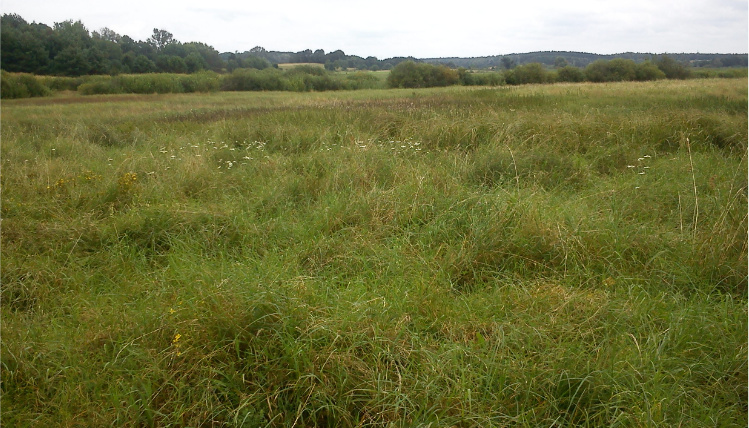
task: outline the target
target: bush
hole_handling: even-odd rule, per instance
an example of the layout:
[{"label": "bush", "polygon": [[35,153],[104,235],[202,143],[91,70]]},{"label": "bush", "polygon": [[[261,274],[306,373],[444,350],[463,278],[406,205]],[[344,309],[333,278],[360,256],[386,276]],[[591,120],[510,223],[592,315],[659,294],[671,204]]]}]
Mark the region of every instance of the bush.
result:
[{"label": "bush", "polygon": [[391,71],[387,79],[387,86],[393,88],[419,88],[448,86],[457,84],[459,80],[459,76],[458,72],[443,65],[435,65],[423,63],[417,63],[413,61],[404,61],[395,66]]},{"label": "bush", "polygon": [[585,70],[585,74],[586,80],[593,82],[606,82],[629,81],[636,80],[637,75],[636,70],[637,66],[633,60],[617,58],[609,61],[605,60],[598,60],[588,65]]},{"label": "bush", "polygon": [[536,83],[546,83],[552,81],[552,75],[546,70],[542,64],[538,63],[532,63],[528,64],[522,65],[510,70],[505,71],[505,79],[508,84],[512,85]]},{"label": "bush", "polygon": [[30,74],[22,74],[17,78],[20,84],[26,87],[30,97],[36,97],[47,96],[51,94],[51,91],[45,86],[34,76]]},{"label": "bush", "polygon": [[663,72],[668,79],[685,79],[691,76],[690,70],[683,64],[666,55],[660,55],[655,61],[655,63],[659,69]]},{"label": "bush", "polygon": [[30,74],[13,74],[3,71],[0,77],[0,98],[6,99],[17,98],[38,97],[51,95],[51,91],[34,76]]},{"label": "bush", "polygon": [[464,68],[459,68],[458,70],[459,80],[460,84],[467,86],[499,86],[505,84],[505,80],[502,73],[494,72],[485,72],[475,73],[469,72]]},{"label": "bush", "polygon": [[557,70],[556,75],[556,80],[560,82],[581,82],[585,80],[585,76],[583,72],[580,68],[568,65],[561,68]]},{"label": "bush", "polygon": [[645,61],[645,62],[638,64],[635,71],[635,79],[638,81],[642,81],[657,80],[666,78],[665,73],[658,68],[655,64],[649,61]]}]

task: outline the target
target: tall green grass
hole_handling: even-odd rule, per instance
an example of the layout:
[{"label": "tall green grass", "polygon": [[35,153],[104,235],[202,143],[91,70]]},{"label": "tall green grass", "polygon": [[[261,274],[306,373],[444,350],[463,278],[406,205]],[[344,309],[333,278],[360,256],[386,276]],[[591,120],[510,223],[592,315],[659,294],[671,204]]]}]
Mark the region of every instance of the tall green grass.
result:
[{"label": "tall green grass", "polygon": [[8,425],[289,426],[611,426],[739,426],[747,424],[747,81],[722,79],[670,82],[549,85],[491,89],[462,88],[312,93],[226,93],[107,96],[3,102],[2,245],[2,421]]}]

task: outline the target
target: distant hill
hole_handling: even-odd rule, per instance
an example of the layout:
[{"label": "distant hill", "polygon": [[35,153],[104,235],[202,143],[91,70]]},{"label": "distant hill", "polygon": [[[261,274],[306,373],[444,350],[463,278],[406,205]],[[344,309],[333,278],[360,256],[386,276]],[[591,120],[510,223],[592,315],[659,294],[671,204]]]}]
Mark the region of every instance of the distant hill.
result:
[{"label": "distant hill", "polygon": [[272,64],[297,63],[314,63],[323,64],[329,69],[389,70],[400,62],[408,60],[420,61],[413,57],[398,57],[381,60],[373,56],[365,57],[354,55],[347,55],[341,50],[326,53],[324,50],[320,49],[313,51],[309,49],[297,52],[269,51],[262,47],[257,46],[248,51],[231,53],[227,52],[221,53],[220,56],[225,61],[237,60],[241,61],[254,57],[261,58]]},{"label": "distant hill", "polygon": [[[636,62],[642,62],[651,59],[659,54],[630,52],[606,55],[580,52],[560,51],[548,51],[477,57],[416,58],[412,57],[397,57],[382,60],[372,56],[365,58],[354,55],[348,55],[340,50],[327,53],[322,50],[293,52],[268,51],[260,46],[241,53],[222,53],[221,57],[226,61],[234,58],[245,59],[253,56],[265,59],[271,64],[294,63],[317,63],[324,64],[331,69],[351,68],[376,70],[381,69],[389,69],[401,62],[407,60],[446,65],[452,68],[487,69],[505,69],[528,63],[540,63],[549,66],[559,66],[570,65],[583,68],[596,60],[608,60],[616,58],[630,59]],[[747,54],[668,53],[668,56],[680,62],[696,67],[745,67],[749,66]]]},{"label": "distant hill", "polygon": [[[510,68],[515,65],[520,65],[530,63],[541,63],[549,66],[562,65],[570,65],[578,67],[584,67],[597,60],[608,60],[616,58],[632,59],[636,62],[642,62],[650,59],[658,55],[650,53],[636,53],[630,52],[606,55],[580,52],[558,51],[544,51],[540,52],[518,53],[504,55],[464,58],[457,57],[447,58],[425,58],[420,61],[437,64],[443,64],[453,67],[460,67],[480,69],[489,68]],[[715,54],[693,53],[667,53],[668,56],[680,62],[687,63],[695,67],[748,67],[748,54]]]}]

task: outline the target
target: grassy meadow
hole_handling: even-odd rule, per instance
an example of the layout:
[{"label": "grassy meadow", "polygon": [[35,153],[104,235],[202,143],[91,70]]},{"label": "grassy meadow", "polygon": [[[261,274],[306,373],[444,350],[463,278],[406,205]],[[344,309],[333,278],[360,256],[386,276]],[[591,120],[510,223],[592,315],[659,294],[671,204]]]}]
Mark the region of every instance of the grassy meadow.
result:
[{"label": "grassy meadow", "polygon": [[404,426],[460,427],[547,426],[747,426],[747,78],[634,83],[530,85],[517,87],[317,92],[233,92],[198,94],[61,96],[2,101],[2,297],[2,424],[9,426]]}]

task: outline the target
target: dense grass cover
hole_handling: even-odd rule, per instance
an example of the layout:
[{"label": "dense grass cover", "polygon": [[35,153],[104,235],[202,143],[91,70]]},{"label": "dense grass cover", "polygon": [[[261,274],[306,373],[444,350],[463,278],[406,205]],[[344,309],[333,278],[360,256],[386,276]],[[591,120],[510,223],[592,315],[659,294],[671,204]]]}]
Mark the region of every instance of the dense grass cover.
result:
[{"label": "dense grass cover", "polygon": [[629,83],[308,93],[230,93],[66,97],[2,102],[2,421],[4,425],[299,426],[746,426],[747,414],[747,79]]}]

